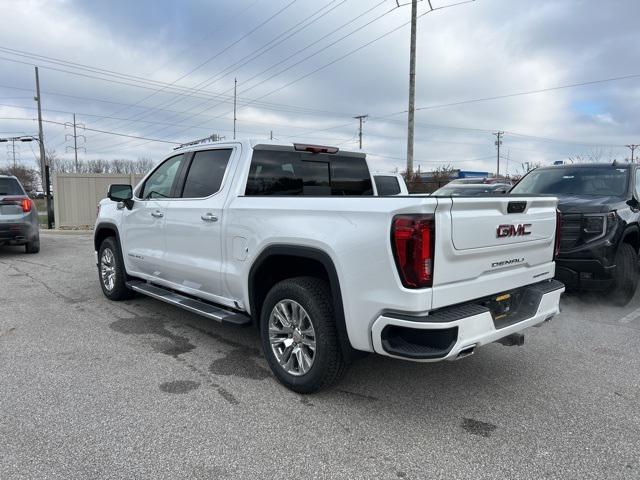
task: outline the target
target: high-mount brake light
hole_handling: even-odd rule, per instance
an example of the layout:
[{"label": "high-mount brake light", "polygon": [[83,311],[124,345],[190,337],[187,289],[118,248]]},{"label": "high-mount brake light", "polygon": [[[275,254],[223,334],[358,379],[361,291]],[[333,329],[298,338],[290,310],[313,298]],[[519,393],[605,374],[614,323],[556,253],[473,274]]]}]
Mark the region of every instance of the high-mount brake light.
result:
[{"label": "high-mount brake light", "polygon": [[297,151],[305,151],[310,152],[315,154],[319,153],[323,153],[334,154],[338,153],[339,149],[338,147],[325,146],[319,145],[302,144],[294,143],[294,149]]},{"label": "high-mount brake light", "polygon": [[431,287],[433,283],[433,276],[435,236],[434,215],[413,214],[411,215],[398,215],[393,218],[391,233],[392,248],[397,268],[404,287],[414,289]]}]

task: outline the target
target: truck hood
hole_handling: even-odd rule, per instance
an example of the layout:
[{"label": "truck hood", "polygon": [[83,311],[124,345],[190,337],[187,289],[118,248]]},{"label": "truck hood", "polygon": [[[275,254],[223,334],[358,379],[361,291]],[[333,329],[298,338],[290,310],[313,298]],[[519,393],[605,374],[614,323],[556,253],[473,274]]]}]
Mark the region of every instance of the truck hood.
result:
[{"label": "truck hood", "polygon": [[610,196],[580,196],[570,195],[564,196],[558,195],[558,209],[563,213],[605,213],[619,208],[625,202],[620,197]]}]

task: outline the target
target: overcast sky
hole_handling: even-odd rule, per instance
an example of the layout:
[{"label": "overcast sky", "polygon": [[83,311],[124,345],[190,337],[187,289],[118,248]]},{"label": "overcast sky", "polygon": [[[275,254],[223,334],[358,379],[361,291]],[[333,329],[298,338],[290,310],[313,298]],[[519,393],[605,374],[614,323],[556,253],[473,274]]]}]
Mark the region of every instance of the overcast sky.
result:
[{"label": "overcast sky", "polygon": [[[33,66],[39,64],[47,146],[68,157],[64,123],[72,121],[72,112],[86,128],[86,152],[80,151],[81,158],[136,158],[144,155],[157,161],[171,152],[172,144],[95,132],[99,130],[169,142],[182,142],[216,133],[232,138],[234,77],[238,79],[238,135],[267,139],[272,131],[277,140],[318,142],[357,149],[357,115],[370,114],[364,126],[364,148],[377,171],[405,168],[409,43],[410,6],[397,7],[395,0],[302,0],[156,1],[0,0],[0,136],[36,134]],[[443,164],[466,169],[495,171],[496,155],[492,131],[504,130],[502,169],[514,174],[523,162],[548,163],[575,155],[595,155],[604,159],[629,157],[625,144],[640,142],[640,3],[636,0],[477,0],[471,3],[427,13],[418,19],[417,94],[416,163],[424,170]],[[468,101],[636,75],[630,78],[490,100]],[[28,143],[18,145],[21,162],[35,164],[34,155]],[[432,0],[433,7],[446,6],[458,0]],[[428,2],[419,1],[419,15],[428,12]],[[1,147],[0,166],[10,158]]]}]

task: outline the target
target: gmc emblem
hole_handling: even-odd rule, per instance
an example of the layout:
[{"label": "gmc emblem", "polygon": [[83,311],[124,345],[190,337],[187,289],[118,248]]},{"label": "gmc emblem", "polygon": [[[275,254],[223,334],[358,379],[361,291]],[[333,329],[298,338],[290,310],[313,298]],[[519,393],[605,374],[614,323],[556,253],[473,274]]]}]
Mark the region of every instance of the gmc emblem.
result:
[{"label": "gmc emblem", "polygon": [[528,229],[532,224],[524,224],[512,225],[504,224],[497,227],[497,238],[509,237],[518,236],[530,235],[532,233]]}]

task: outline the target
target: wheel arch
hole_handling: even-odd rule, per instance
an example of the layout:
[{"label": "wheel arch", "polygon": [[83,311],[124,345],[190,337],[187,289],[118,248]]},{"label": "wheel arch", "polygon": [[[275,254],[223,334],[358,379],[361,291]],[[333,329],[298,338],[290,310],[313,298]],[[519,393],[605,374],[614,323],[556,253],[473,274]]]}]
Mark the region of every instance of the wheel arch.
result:
[{"label": "wheel arch", "polygon": [[96,226],[94,234],[94,247],[95,251],[98,251],[102,242],[108,237],[114,236],[121,248],[122,245],[120,239],[119,232],[117,227],[114,223],[108,222],[101,222]]},{"label": "wheel arch", "polygon": [[[257,256],[250,269],[248,279],[248,287],[249,303],[252,319],[255,326],[259,328],[262,304],[269,290],[279,281],[297,276],[314,276],[323,278],[328,282],[331,292],[338,338],[344,358],[350,361],[354,356],[355,352],[350,343],[347,331],[340,283],[333,260],[325,251],[312,247],[282,244],[268,246]],[[273,268],[276,264],[280,267],[277,271]]]},{"label": "wheel arch", "polygon": [[624,232],[621,238],[620,244],[624,243],[628,243],[632,245],[637,254],[640,250],[640,228],[636,223],[627,227]]}]

